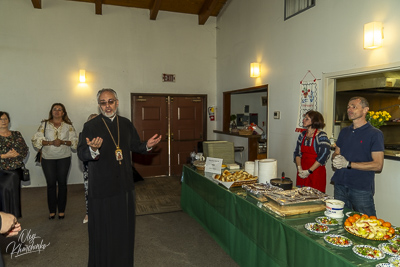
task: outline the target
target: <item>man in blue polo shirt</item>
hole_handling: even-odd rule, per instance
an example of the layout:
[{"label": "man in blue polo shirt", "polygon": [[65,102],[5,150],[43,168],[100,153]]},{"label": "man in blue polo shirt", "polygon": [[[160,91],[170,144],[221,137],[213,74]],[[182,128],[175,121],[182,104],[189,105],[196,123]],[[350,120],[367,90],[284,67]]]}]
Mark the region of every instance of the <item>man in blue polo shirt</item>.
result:
[{"label": "man in blue polo shirt", "polygon": [[382,132],[374,127],[366,120],[366,116],[369,110],[369,103],[364,97],[354,97],[349,100],[347,108],[348,117],[353,123],[348,127],[342,129],[336,143],[336,149],[332,156],[333,165],[336,170],[331,180],[334,184],[334,198],[345,202],[345,208],[351,209],[369,215],[376,215],[374,200],[375,183],[374,182],[375,172],[379,172],[383,169],[384,153],[384,144]]}]

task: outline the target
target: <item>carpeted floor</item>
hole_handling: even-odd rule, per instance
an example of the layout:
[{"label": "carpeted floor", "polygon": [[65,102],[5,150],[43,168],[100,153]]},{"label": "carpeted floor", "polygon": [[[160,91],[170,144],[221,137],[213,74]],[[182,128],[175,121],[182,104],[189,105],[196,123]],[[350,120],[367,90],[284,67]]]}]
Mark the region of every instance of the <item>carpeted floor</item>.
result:
[{"label": "carpeted floor", "polygon": [[143,181],[135,182],[136,199],[136,213],[138,216],[145,215],[169,212],[179,211],[181,210],[180,203],[180,196],[181,192],[180,177],[174,176],[170,177],[145,178]]}]

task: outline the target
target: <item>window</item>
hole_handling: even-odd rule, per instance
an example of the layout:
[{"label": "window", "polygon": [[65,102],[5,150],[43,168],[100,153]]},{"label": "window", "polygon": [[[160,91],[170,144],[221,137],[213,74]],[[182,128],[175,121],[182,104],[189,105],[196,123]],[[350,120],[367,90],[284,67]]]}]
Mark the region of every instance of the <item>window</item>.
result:
[{"label": "window", "polygon": [[285,0],[285,20],[286,20],[310,8],[314,6],[315,6],[315,1],[317,0]]}]

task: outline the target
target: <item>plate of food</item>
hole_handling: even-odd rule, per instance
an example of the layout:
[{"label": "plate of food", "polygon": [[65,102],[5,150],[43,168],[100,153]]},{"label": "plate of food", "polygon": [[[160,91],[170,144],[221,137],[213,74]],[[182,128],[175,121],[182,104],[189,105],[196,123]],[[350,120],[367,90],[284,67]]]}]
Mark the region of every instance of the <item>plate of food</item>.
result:
[{"label": "plate of food", "polygon": [[309,223],[305,224],[305,229],[306,229],[311,232],[316,233],[328,233],[330,230],[328,226],[326,225],[321,224],[317,223]]},{"label": "plate of food", "polygon": [[378,264],[374,266],[376,267],[393,267],[393,265],[387,262],[381,262],[383,263],[378,263]]},{"label": "plate of food", "polygon": [[376,216],[372,216],[355,214],[352,216],[348,217],[344,223],[344,227],[346,231],[356,236],[371,240],[391,240],[394,236],[395,230],[391,226],[391,222],[386,222],[382,219],[377,219]]},{"label": "plate of food", "polygon": [[390,243],[382,243],[380,244],[379,244],[378,248],[385,253],[390,256],[400,256],[400,245],[398,245]]},{"label": "plate of food", "polygon": [[348,247],[352,246],[352,241],[348,238],[344,236],[340,235],[331,234],[329,235],[324,236],[324,240],[328,243],[335,246],[340,247]]},{"label": "plate of food", "polygon": [[393,227],[395,230],[395,235],[400,235],[400,227],[393,226]]},{"label": "plate of food", "polygon": [[357,245],[352,248],[352,249],[354,253],[361,257],[374,260],[380,260],[384,258],[385,256],[385,254],[380,250],[378,248],[367,245]]},{"label": "plate of food", "polygon": [[322,217],[318,217],[314,220],[316,220],[316,222],[321,224],[335,226],[333,225],[338,225],[339,223],[337,219],[326,216],[320,216]]},{"label": "plate of food", "polygon": [[393,243],[394,244],[400,245],[400,236],[398,235],[397,234],[394,238],[389,240],[389,242]]},{"label": "plate of food", "polygon": [[389,260],[387,261],[396,267],[400,267],[400,257],[392,257],[388,259]]},{"label": "plate of food", "polygon": [[376,265],[374,266],[376,267],[393,267],[393,265],[389,263],[380,263]]}]

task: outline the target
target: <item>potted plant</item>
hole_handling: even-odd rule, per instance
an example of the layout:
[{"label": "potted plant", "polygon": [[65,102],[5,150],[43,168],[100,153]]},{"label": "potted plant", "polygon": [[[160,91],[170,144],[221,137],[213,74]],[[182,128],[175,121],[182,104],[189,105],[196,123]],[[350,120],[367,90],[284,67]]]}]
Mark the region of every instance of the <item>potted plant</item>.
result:
[{"label": "potted plant", "polygon": [[366,120],[370,122],[371,125],[379,129],[382,125],[386,125],[386,123],[385,122],[389,120],[391,117],[391,116],[388,112],[384,111],[379,111],[375,112],[373,111],[369,111],[366,117]]}]

